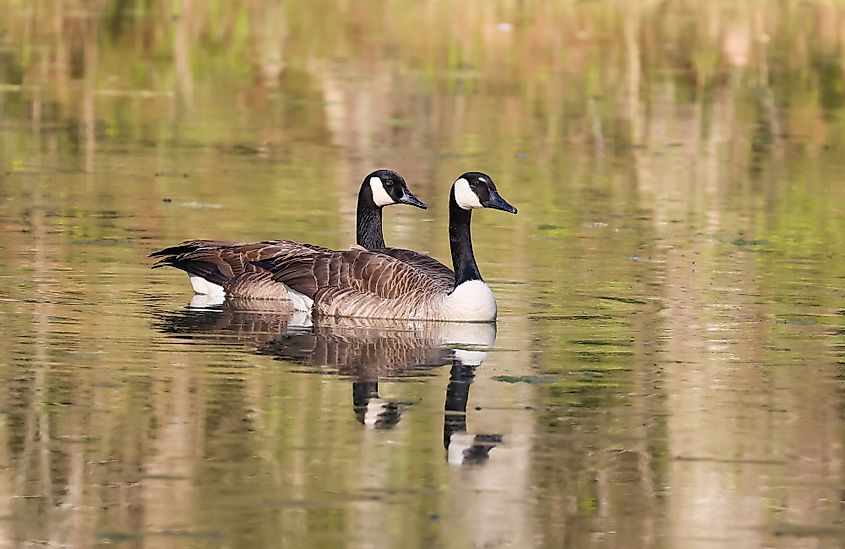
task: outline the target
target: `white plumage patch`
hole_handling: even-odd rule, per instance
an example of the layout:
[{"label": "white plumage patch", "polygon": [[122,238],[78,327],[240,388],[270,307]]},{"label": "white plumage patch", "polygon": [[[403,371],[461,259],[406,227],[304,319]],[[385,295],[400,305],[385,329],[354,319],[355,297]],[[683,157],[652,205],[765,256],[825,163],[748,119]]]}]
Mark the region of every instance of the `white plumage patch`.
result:
[{"label": "white plumage patch", "polygon": [[313,305],[313,300],[309,297],[285,285],[288,292],[288,295],[294,307],[294,311],[310,312]]},{"label": "white plumage patch", "polygon": [[382,207],[394,203],[393,199],[386,191],[380,178],[373,176],[369,181],[374,202],[378,206]]},{"label": "white plumage patch", "polygon": [[224,296],[225,292],[222,286],[210,282],[201,277],[194,275],[189,275],[190,280],[194,291],[197,294],[213,296]]},{"label": "white plumage patch", "polygon": [[302,311],[294,310],[288,322],[288,330],[293,331],[297,330],[308,329],[313,326],[313,320],[310,311]]},{"label": "white plumage patch", "polygon": [[497,308],[495,297],[487,284],[480,280],[471,280],[462,283],[449,294],[446,301],[447,317],[449,320],[473,322],[486,322],[496,320]]},{"label": "white plumage patch", "polygon": [[455,182],[454,187],[455,200],[460,207],[467,210],[483,207],[477,195],[471,189],[468,181],[464,178],[460,178]]}]

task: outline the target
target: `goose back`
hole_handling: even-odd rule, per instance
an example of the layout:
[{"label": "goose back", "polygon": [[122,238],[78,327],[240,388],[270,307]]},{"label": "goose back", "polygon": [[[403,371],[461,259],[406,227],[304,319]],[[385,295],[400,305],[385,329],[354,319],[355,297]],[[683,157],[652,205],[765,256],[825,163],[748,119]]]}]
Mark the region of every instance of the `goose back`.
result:
[{"label": "goose back", "polygon": [[439,261],[431,257],[412,250],[397,248],[384,248],[376,251],[395,258],[414,267],[429,277],[446,286],[450,287],[454,285],[454,272],[448,267]]}]

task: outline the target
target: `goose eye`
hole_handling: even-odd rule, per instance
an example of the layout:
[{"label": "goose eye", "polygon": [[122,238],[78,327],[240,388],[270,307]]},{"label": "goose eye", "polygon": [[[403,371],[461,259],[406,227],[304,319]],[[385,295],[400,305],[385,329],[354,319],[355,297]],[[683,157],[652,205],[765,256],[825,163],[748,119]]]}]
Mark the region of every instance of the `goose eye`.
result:
[{"label": "goose eye", "polygon": [[387,180],[384,182],[386,186],[391,187],[393,186],[394,182],[391,180]]}]

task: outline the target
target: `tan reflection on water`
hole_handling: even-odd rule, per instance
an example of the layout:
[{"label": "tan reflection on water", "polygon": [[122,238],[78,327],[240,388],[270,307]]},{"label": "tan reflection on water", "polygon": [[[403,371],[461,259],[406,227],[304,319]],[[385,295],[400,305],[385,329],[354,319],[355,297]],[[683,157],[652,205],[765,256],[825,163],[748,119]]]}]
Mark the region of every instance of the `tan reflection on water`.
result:
[{"label": "tan reflection on water", "polygon": [[[843,539],[843,401],[845,193],[841,184],[845,85],[841,65],[844,8],[835,2],[420,2],[416,3],[100,2],[0,0],[0,297],[0,465],[0,540],[8,547],[39,545],[453,547],[839,547]],[[386,241],[448,258],[445,205],[450,181],[466,169],[486,170],[521,214],[476,213],[473,238],[482,272],[496,290],[502,312],[494,335],[435,325],[377,326],[324,321],[310,326],[255,306],[189,311],[190,287],[181,273],[148,270],[144,255],[168,243],[199,236],[245,240],[284,237],[339,247],[352,243],[357,184],[378,165],[398,169],[431,210],[388,209]]]}]

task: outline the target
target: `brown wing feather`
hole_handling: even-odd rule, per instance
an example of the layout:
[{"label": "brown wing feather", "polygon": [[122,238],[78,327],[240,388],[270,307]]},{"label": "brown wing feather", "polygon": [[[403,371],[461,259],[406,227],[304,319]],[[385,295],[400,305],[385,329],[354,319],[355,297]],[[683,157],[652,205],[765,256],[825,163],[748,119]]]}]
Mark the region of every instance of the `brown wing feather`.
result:
[{"label": "brown wing feather", "polygon": [[313,297],[320,288],[336,286],[340,285],[342,271],[339,252],[328,252],[315,252],[307,254],[299,254],[281,255],[261,263],[262,267],[272,270],[274,279],[307,296]]},{"label": "brown wing feather", "polygon": [[270,299],[279,299],[287,296],[287,290],[282,283],[273,280],[271,272],[261,269],[254,272],[246,272],[234,277],[223,285],[227,296],[231,297],[257,299],[265,300]]},{"label": "brown wing feather", "polygon": [[[211,240],[191,240],[153,253],[149,256],[160,258],[153,268],[172,266],[193,275],[197,275],[211,282],[244,293],[230,294],[253,297],[248,284],[255,283],[262,287],[254,290],[266,295],[271,286],[267,285],[269,278],[257,276],[245,276],[265,271],[255,263],[276,258],[284,258],[317,252],[330,252],[327,248],[313,245],[283,240],[266,241],[255,243],[235,243]],[[284,289],[278,286],[279,291]]]},{"label": "brown wing feather", "polygon": [[415,317],[431,296],[446,296],[453,283],[444,288],[443,280],[434,279],[411,264],[381,252],[353,249],[340,252],[314,252],[306,256],[275,258],[265,264],[273,270],[273,279],[284,284],[312,298],[318,313],[343,316],[365,316],[386,318],[405,317]]},{"label": "brown wing feather", "polygon": [[405,296],[408,292],[418,288],[430,288],[431,282],[428,276],[408,264],[388,255],[377,252],[350,250],[341,254],[341,261],[353,264],[350,288],[369,293],[385,299],[399,299]]},{"label": "brown wing feather", "polygon": [[397,248],[386,248],[378,250],[378,252],[388,255],[413,266],[425,274],[431,279],[437,283],[439,287],[449,290],[454,286],[454,272],[441,262],[431,257],[412,250]]}]

